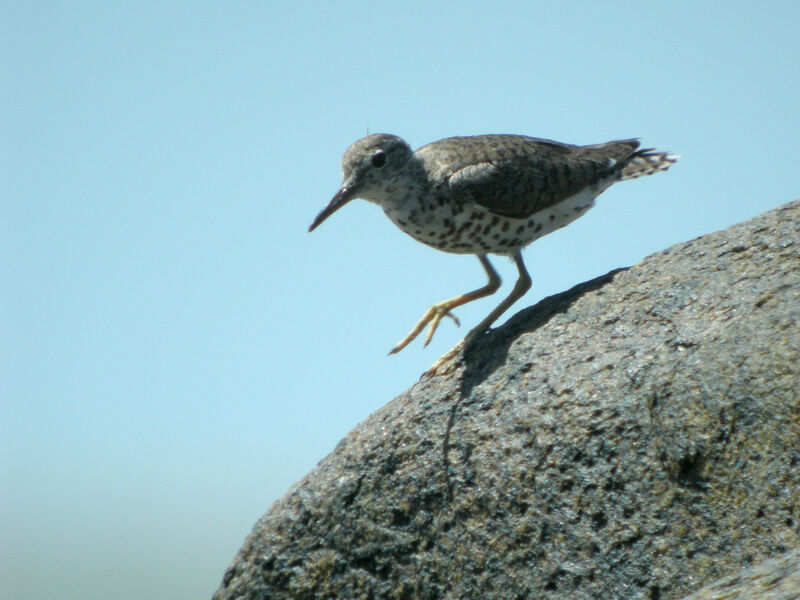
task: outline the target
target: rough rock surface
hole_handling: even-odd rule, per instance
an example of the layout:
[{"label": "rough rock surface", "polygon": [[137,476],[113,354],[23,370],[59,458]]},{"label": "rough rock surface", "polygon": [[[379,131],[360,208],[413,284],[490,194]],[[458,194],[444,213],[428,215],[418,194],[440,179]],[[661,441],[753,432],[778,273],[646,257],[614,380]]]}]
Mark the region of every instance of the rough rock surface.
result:
[{"label": "rough rock surface", "polygon": [[667,249],[628,269],[617,270],[527,308],[365,420],[261,518],[227,571],[215,598],[478,599],[674,599],[763,559],[800,547],[800,202],[793,202],[739,225]]},{"label": "rough rock surface", "polygon": [[776,559],[768,560],[746,569],[739,573],[721,579],[684,598],[683,600],[800,600],[800,551],[793,551]]}]

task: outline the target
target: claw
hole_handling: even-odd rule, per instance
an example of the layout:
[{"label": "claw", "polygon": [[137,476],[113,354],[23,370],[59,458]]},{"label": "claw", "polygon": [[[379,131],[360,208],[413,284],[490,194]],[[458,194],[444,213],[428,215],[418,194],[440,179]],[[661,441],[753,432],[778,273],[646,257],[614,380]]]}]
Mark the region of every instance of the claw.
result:
[{"label": "claw", "polygon": [[[463,350],[465,342],[462,340],[455,345],[452,349],[438,359],[423,375],[423,377],[431,377],[437,375],[442,375],[447,372],[451,372],[455,366],[453,363],[453,359]],[[443,368],[446,364],[450,368]]]},{"label": "claw", "polygon": [[456,316],[449,312],[449,308],[444,311],[438,310],[431,320],[429,328],[424,341],[424,347],[428,346],[443,316],[447,316],[453,319],[457,326],[460,326],[460,322]]},{"label": "claw", "polygon": [[429,344],[443,316],[447,316],[453,319],[457,326],[460,326],[460,322],[456,316],[451,313],[449,303],[440,303],[430,307],[406,337],[401,340],[389,353],[390,355],[397,353],[406,347],[412,341],[416,338],[426,325],[430,324],[424,343],[424,347]]}]

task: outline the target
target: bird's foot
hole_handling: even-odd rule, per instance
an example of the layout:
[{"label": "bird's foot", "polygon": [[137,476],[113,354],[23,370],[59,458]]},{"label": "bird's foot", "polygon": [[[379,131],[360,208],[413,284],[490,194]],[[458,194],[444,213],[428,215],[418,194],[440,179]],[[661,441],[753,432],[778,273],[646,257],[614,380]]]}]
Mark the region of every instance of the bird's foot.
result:
[{"label": "bird's foot", "polygon": [[479,326],[474,328],[468,332],[463,341],[466,348],[470,346],[487,332],[488,328]]},{"label": "bird's foot", "polygon": [[397,353],[403,349],[420,334],[426,325],[430,324],[424,343],[424,347],[429,344],[442,318],[446,316],[454,320],[456,325],[460,325],[458,318],[450,312],[452,306],[451,302],[447,301],[431,306],[410,332],[389,352],[390,355]]},{"label": "bird's foot", "polygon": [[453,361],[464,348],[464,339],[456,344],[453,348],[436,360],[430,368],[423,373],[422,377],[430,377],[438,375],[445,375],[451,372],[455,367]]},{"label": "bird's foot", "polygon": [[423,377],[430,377],[438,375],[446,375],[450,373],[458,366],[455,360],[462,352],[466,353],[470,351],[471,347],[489,331],[488,327],[482,324],[473,329],[459,342],[450,350],[439,358],[428,370],[423,373]]}]

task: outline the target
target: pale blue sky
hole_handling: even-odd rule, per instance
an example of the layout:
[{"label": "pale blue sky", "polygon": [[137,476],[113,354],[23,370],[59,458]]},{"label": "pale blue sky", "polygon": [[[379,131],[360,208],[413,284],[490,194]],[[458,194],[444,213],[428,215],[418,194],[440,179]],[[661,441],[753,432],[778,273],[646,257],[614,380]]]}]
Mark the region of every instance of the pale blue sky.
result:
[{"label": "pale blue sky", "polygon": [[[250,528],[265,510],[361,420],[402,391],[499,301],[500,296],[458,310],[463,329],[444,321],[430,348],[415,342],[397,356],[385,356],[430,304],[484,284],[484,274],[475,258],[438,253],[403,236],[373,204],[352,202],[309,236],[306,228],[340,183],[339,159],[346,146],[369,131],[400,134],[415,147],[446,136],[514,132],[583,144],[630,137],[683,156],[669,173],[612,187],[585,217],[525,250],[534,287],[509,315],[537,300],[681,241],[733,224],[798,197],[800,2],[678,2],[338,3],[78,3],[4,2],[0,10],[0,365],[0,599],[208,598]],[[496,259],[508,293],[516,271],[506,259]]]}]

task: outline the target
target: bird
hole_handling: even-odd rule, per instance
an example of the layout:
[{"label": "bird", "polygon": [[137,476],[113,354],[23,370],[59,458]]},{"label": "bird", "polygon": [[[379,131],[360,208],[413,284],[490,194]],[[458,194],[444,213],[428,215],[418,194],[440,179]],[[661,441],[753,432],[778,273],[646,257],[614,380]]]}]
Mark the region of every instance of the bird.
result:
[{"label": "bird", "polygon": [[667,170],[679,157],[675,154],[650,148],[640,149],[639,139],[626,139],[591,145],[576,145],[522,135],[497,134],[451,137],[432,142],[413,151],[406,141],[393,134],[377,133],[359,139],[348,147],[341,160],[343,178],[339,189],[310,225],[309,233],[353,199],[360,198],[379,205],[394,224],[417,241],[447,253],[476,255],[489,279],[484,286],[431,306],[408,334],[388,354],[400,352],[428,326],[424,346],[430,342],[442,318],[448,317],[460,323],[451,310],[494,293],[501,287],[500,277],[486,256],[490,254],[511,257],[519,275],[510,294],[463,338],[466,345],[484,334],[501,315],[531,288],[531,280],[520,251],[531,242],[568,224],[586,213],[594,204],[596,197],[614,183]]}]

